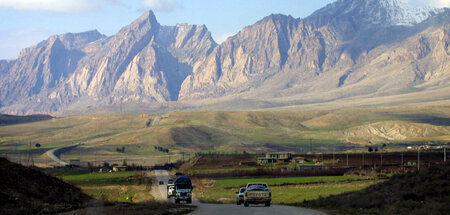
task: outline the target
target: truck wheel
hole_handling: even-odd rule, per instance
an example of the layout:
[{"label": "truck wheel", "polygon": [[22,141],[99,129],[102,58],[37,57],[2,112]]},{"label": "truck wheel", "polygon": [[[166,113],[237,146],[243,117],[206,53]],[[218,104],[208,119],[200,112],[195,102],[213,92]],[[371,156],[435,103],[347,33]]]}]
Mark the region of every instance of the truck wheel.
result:
[{"label": "truck wheel", "polygon": [[186,202],[187,204],[191,204],[192,203],[192,199],[188,199]]},{"label": "truck wheel", "polygon": [[240,205],[241,204],[239,200],[238,202],[237,200],[236,205]]},{"label": "truck wheel", "polygon": [[266,202],[265,205],[266,207],[270,207],[271,203],[270,202]]},{"label": "truck wheel", "polygon": [[181,202],[177,199],[175,199],[175,204],[179,204]]},{"label": "truck wheel", "polygon": [[249,203],[248,202],[244,202],[244,206],[247,207],[249,206]]}]

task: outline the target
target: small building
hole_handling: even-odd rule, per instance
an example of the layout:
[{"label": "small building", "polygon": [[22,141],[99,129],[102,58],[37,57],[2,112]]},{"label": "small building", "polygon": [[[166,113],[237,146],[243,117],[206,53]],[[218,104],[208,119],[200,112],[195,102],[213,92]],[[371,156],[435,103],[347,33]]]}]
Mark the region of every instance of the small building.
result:
[{"label": "small building", "polygon": [[123,172],[127,171],[127,166],[113,166],[113,172]]},{"label": "small building", "polygon": [[326,167],[322,165],[298,165],[297,167],[299,171],[317,171],[324,170]]},{"label": "small building", "polygon": [[292,159],[292,153],[284,152],[279,152],[277,153],[266,153],[266,155],[267,156],[258,158],[258,162],[261,163],[273,163],[286,162],[290,162]]},{"label": "small building", "polygon": [[416,162],[414,161],[408,161],[407,164],[407,166],[416,166]]},{"label": "small building", "polygon": [[292,159],[292,153],[286,152],[278,152],[276,153],[266,153],[266,158],[270,158],[280,160],[285,160],[290,159],[288,160]]},{"label": "small building", "polygon": [[275,159],[263,157],[259,157],[258,159],[258,163],[262,164],[271,163],[275,163],[278,161]]},{"label": "small building", "polygon": [[292,159],[294,163],[301,163],[299,164],[305,163],[305,157],[295,157]]}]

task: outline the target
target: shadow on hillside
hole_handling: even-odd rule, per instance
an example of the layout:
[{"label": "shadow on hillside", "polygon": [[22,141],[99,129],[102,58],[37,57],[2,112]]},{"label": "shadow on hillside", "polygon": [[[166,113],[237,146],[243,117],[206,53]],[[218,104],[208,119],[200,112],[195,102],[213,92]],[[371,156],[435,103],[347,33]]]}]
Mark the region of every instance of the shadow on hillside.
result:
[{"label": "shadow on hillside", "polygon": [[450,118],[433,116],[428,115],[424,114],[409,114],[405,115],[396,115],[396,117],[418,123],[424,123],[433,125],[438,126],[450,126]]}]

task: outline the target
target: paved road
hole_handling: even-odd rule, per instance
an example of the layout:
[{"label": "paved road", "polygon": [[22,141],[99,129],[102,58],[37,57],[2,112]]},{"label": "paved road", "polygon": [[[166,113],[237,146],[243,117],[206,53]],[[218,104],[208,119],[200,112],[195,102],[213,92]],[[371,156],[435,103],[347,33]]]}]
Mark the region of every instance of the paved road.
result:
[{"label": "paved road", "polygon": [[193,212],[189,214],[194,215],[208,215],[212,214],[217,215],[232,215],[236,214],[255,215],[296,215],[294,214],[303,215],[326,215],[325,213],[318,211],[297,207],[286,206],[278,205],[274,205],[267,207],[260,205],[254,205],[256,206],[251,205],[248,207],[244,207],[243,205],[221,204],[207,204],[193,203],[199,207]]},{"label": "paved road", "polygon": [[[194,215],[233,215],[237,214],[254,215],[296,215],[294,214],[303,215],[326,215],[326,213],[309,209],[304,208],[287,206],[277,205],[273,205],[269,207],[266,207],[262,205],[250,205],[250,207],[244,207],[243,205],[223,204],[205,204],[196,201],[192,204],[197,206],[197,209],[193,212],[189,214]],[[163,201],[167,201],[166,192],[167,180],[170,178],[166,170],[156,170],[155,173],[158,182],[160,181],[164,181],[164,185],[157,185],[157,189],[161,195],[154,198]]]},{"label": "paved road", "polygon": [[158,124],[161,119],[161,117],[160,116],[156,116],[153,121],[152,120],[151,126],[155,126],[158,125]]},{"label": "paved road", "polygon": [[74,145],[66,146],[53,149],[50,150],[45,153],[47,156],[60,165],[65,166],[70,164],[60,159],[59,155],[55,155],[61,153],[62,151],[66,151],[76,147],[80,145],[81,144],[76,144]]},{"label": "paved road", "polygon": [[[154,196],[155,200],[164,201],[168,201],[167,196],[167,184],[168,180],[170,177],[167,171],[165,170],[157,170],[153,171],[155,172],[156,179],[153,183],[152,190],[152,195]],[[163,185],[159,185],[159,181],[163,181],[164,183]]]}]

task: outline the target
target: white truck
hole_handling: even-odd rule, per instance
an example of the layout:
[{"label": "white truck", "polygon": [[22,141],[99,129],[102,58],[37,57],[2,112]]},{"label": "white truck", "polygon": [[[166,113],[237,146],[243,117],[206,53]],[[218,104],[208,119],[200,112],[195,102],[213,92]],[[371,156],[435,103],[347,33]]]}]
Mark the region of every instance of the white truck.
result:
[{"label": "white truck", "polygon": [[175,185],[173,181],[173,179],[169,179],[168,181],[167,190],[167,198],[169,199],[173,197],[175,197]]},{"label": "white truck", "polygon": [[248,183],[246,187],[246,190],[244,194],[244,206],[247,207],[251,204],[265,204],[268,208],[271,204],[271,192],[267,184],[268,183]]}]

